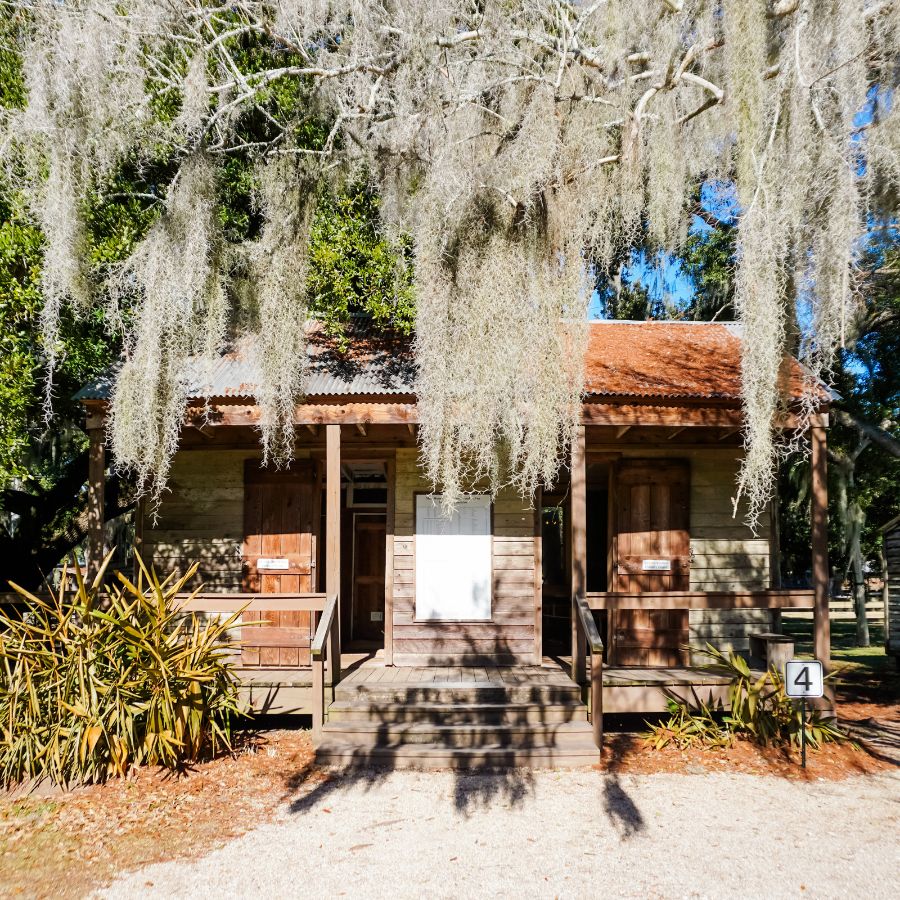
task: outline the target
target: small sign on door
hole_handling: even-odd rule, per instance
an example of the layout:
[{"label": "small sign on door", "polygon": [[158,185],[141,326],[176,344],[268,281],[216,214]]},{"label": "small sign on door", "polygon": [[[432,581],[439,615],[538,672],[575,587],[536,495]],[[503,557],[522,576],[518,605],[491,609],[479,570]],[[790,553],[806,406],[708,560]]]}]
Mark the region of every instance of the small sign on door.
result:
[{"label": "small sign on door", "polygon": [[785,690],[788,697],[797,698],[821,698],[824,694],[824,676],[822,664],[819,660],[792,660],[786,662],[784,674],[785,684]]},{"label": "small sign on door", "polygon": [[290,564],[288,558],[259,558],[257,562],[257,570],[286,570],[290,568]]},{"label": "small sign on door", "polygon": [[668,559],[644,559],[642,562],[642,571],[671,571],[671,561]]}]

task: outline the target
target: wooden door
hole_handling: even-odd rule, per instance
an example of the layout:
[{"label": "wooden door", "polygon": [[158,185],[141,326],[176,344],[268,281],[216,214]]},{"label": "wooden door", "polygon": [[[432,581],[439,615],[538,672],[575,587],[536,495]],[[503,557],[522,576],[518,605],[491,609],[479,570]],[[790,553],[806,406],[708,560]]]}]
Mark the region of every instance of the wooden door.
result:
[{"label": "wooden door", "polygon": [[[315,590],[316,538],[314,528],[320,503],[315,463],[298,461],[288,471],[272,471],[261,468],[256,461],[246,461],[245,470],[243,569],[243,590],[255,593],[307,593]],[[309,611],[264,611],[244,614],[244,621],[267,621],[266,625],[242,628],[242,664],[249,666],[289,668],[310,665],[309,649],[314,631],[314,618]]]},{"label": "wooden door", "polygon": [[384,643],[386,532],[386,520],[384,515],[356,514],[354,518],[353,557],[353,584],[352,589],[353,603],[352,636],[354,640]]},{"label": "wooden door", "polygon": [[[622,460],[615,475],[616,528],[613,571],[616,590],[630,593],[688,590],[690,575],[689,503],[690,469],[687,460],[654,460]],[[612,636],[611,663],[619,665],[650,666],[677,666],[687,664],[685,648],[689,638],[688,610],[656,610],[648,609],[618,611],[611,614],[609,631]]]}]

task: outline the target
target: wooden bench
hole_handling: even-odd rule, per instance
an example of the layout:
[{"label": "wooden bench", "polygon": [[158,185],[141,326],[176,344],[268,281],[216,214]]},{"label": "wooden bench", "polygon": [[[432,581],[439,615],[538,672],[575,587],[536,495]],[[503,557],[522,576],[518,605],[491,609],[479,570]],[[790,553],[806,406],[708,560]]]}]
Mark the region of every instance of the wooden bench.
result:
[{"label": "wooden bench", "polygon": [[759,660],[765,664],[767,668],[774,668],[783,674],[785,661],[786,662],[794,657],[794,641],[792,637],[781,634],[764,632],[749,634],[749,645],[751,657]]}]

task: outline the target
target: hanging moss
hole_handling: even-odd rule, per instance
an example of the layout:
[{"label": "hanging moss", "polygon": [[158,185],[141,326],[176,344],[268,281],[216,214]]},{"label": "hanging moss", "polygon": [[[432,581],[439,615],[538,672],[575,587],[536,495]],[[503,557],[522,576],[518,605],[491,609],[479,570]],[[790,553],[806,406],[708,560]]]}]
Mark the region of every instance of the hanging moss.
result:
[{"label": "hanging moss", "polygon": [[[734,182],[739,200],[735,310],[744,327],[745,464],[738,487],[755,519],[769,500],[781,440],[779,370],[789,334],[801,333],[798,349],[811,372],[802,414],[815,408],[815,379],[827,376],[855,301],[855,249],[865,230],[875,185],[898,184],[897,112],[882,102],[866,123],[859,112],[897,87],[898,5],[857,0],[699,0],[553,4],[532,0],[503,4],[261,1],[231,9],[154,0],[23,1],[19,6],[28,104],[3,111],[4,152],[28,173],[24,190],[48,239],[43,265],[44,327],[50,339],[65,305],[85,310],[129,289],[139,299],[116,394],[113,438],[120,462],[136,468],[146,483],[161,484],[177,439],[181,400],[178,374],[186,353],[216,354],[227,318],[256,335],[264,371],[258,394],[265,456],[277,463],[291,456],[293,403],[302,395],[305,336],[298,324],[323,296],[323,277],[340,281],[348,270],[315,255],[309,280],[309,230],[329,226],[314,216],[314,197],[369,179],[369,192],[380,197],[380,236],[403,260],[394,277],[399,308],[411,299],[407,251],[412,257],[422,456],[425,472],[451,499],[486,479],[493,490],[510,483],[526,494],[555,475],[568,447],[579,406],[589,275],[612,264],[643,226],[660,249],[677,247],[688,231],[691,187],[702,177]],[[160,218],[123,269],[104,282],[84,269],[84,201],[123,160],[162,157],[180,167]],[[208,217],[207,190],[236,157],[257,175],[258,221],[230,222],[223,233]],[[277,330],[239,313],[249,273],[254,307]],[[163,271],[182,271],[187,280],[176,288],[160,285]],[[336,302],[368,286],[350,275]]]}]

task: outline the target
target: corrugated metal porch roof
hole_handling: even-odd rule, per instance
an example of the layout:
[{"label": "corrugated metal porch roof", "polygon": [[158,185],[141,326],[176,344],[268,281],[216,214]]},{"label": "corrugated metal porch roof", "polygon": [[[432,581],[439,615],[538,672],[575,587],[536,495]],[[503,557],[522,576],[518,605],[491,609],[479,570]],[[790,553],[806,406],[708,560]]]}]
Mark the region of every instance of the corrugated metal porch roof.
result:
[{"label": "corrugated metal porch roof", "polygon": [[[585,363],[585,389],[587,396],[647,400],[696,400],[739,401],[741,394],[741,346],[740,327],[732,323],[592,321]],[[356,323],[348,330],[346,351],[316,323],[310,323],[308,350],[309,367],[306,394],[311,397],[368,396],[410,394],[415,393],[415,369],[410,338],[394,333],[382,333],[367,323]],[[214,363],[195,361],[188,372],[188,395],[192,400],[208,397],[252,398],[260,377],[256,344],[253,338],[244,338]],[[799,363],[792,358],[785,361],[785,387],[792,397],[801,395],[805,376]],[[80,400],[108,399],[111,387],[111,375],[85,386],[75,397]]]}]

